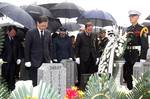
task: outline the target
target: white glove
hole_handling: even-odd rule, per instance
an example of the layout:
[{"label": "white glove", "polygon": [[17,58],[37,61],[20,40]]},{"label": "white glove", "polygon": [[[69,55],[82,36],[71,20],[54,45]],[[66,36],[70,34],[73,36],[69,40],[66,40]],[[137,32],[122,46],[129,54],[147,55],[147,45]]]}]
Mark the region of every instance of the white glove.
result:
[{"label": "white glove", "polygon": [[16,63],[17,63],[18,66],[21,62],[21,59],[17,59]]},{"label": "white glove", "polygon": [[96,60],[96,64],[97,66],[100,60],[100,58],[97,58]]},{"label": "white glove", "polygon": [[146,60],[142,59],[140,59],[141,64],[142,63],[146,62]]},{"label": "white glove", "polygon": [[68,59],[72,61],[74,59],[70,58]]},{"label": "white glove", "polygon": [[80,64],[80,58],[76,58],[76,61],[74,61],[78,64]]},{"label": "white glove", "polygon": [[3,59],[0,59],[0,64],[3,64],[4,63]]},{"label": "white glove", "polygon": [[58,62],[58,60],[57,59],[53,59],[54,62]]},{"label": "white glove", "polygon": [[51,63],[53,63],[51,59],[50,62]]},{"label": "white glove", "polygon": [[25,67],[31,67],[31,62],[25,62]]}]

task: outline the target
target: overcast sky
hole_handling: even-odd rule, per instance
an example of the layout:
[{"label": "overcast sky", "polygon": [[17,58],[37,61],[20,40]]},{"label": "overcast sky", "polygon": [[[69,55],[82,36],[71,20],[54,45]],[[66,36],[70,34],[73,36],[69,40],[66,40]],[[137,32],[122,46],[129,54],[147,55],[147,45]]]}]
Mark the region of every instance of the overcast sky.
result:
[{"label": "overcast sky", "polygon": [[8,2],[14,4],[18,6],[23,5],[35,4],[35,3],[39,4],[50,3],[58,3],[66,1],[68,2],[72,2],[80,6],[86,10],[88,10],[97,9],[106,11],[112,14],[117,21],[118,24],[122,26],[126,26],[130,25],[128,15],[128,11],[132,9],[133,10],[137,10],[141,12],[143,14],[140,17],[139,23],[143,22],[143,21],[150,13],[150,7],[149,0],[0,0],[0,2]]}]

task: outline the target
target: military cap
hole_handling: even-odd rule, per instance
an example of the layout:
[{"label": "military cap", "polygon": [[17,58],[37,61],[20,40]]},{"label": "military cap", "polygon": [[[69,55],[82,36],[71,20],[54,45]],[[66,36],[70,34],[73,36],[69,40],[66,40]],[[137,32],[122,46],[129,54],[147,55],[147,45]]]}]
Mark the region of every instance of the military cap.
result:
[{"label": "military cap", "polygon": [[128,13],[130,18],[130,16],[140,16],[142,14],[138,11],[134,10],[130,10]]}]

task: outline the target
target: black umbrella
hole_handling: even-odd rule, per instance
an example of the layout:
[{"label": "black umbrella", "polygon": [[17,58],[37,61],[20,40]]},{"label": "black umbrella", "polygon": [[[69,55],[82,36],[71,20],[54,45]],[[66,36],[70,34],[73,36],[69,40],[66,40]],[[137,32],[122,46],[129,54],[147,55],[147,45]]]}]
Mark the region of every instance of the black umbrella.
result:
[{"label": "black umbrella", "polygon": [[104,11],[98,10],[92,10],[90,11],[84,12],[79,18],[78,16],[77,22],[81,24],[84,24],[90,21],[91,22],[96,26],[98,26],[102,27],[116,24],[116,21],[110,13]]},{"label": "black umbrella", "polygon": [[69,22],[71,23],[66,23],[62,24],[64,28],[68,29],[66,30],[69,31],[75,31],[80,29],[82,27],[78,24],[73,22]]},{"label": "black umbrella", "polygon": [[7,22],[5,23],[0,23],[0,27],[15,26],[19,28],[23,28],[25,27],[20,24],[15,22]]},{"label": "black umbrella", "polygon": [[56,17],[67,18],[72,18],[80,16],[84,11],[81,7],[78,6],[73,3],[64,2],[62,3],[56,4],[55,6],[51,8],[51,10],[52,14]]},{"label": "black umbrella", "polygon": [[43,7],[46,8],[51,12],[51,8],[53,7],[57,4],[59,3],[47,3],[49,4],[44,4],[38,5]]},{"label": "black umbrella", "polygon": [[50,11],[47,9],[43,7],[36,5],[31,5],[27,6],[24,6],[20,7],[22,8],[27,12],[28,12],[36,21],[38,17],[41,16],[46,16],[50,18],[54,18]]},{"label": "black umbrella", "polygon": [[62,27],[62,25],[59,19],[53,19],[48,21],[50,22],[47,24],[49,24],[49,28],[51,31],[51,32],[55,33],[58,29],[58,28]]},{"label": "black umbrella", "polygon": [[150,26],[150,21],[145,21],[141,24],[144,26]]},{"label": "black umbrella", "polygon": [[150,20],[150,14],[148,17],[147,16],[145,20]]},{"label": "black umbrella", "polygon": [[32,17],[26,12],[22,9],[16,6],[12,5],[8,3],[6,3],[0,2],[0,13],[2,13],[2,14],[7,16],[14,20],[15,21],[22,24],[23,25],[27,28],[30,29],[35,27],[35,23]]},{"label": "black umbrella", "polygon": [[0,15],[0,17],[3,17],[4,16],[1,12]]}]

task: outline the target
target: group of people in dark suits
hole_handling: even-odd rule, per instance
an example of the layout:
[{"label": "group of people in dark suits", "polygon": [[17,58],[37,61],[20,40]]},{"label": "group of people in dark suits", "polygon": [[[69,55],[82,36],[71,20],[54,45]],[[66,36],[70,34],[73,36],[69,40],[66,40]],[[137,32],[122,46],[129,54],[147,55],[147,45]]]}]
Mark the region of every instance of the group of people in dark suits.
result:
[{"label": "group of people in dark suits", "polygon": [[[67,34],[66,29],[62,27],[57,31],[60,33],[53,38],[51,37],[51,33],[47,30],[48,24],[48,18],[44,16],[40,16],[37,21],[36,23],[37,23],[35,28],[30,30],[26,33],[24,45],[24,55],[25,67],[27,71],[28,69],[29,79],[33,81],[33,86],[37,86],[37,73],[38,69],[42,64],[43,63],[50,63],[54,62],[55,63],[59,62],[63,59],[70,59],[75,61],[75,57],[80,59],[80,63],[78,67],[79,78],[79,82],[80,84],[82,74],[91,74],[97,72],[98,68],[97,64],[97,58],[101,57],[102,54],[105,47],[109,40],[106,36],[106,31],[101,29],[100,30],[99,35],[97,38],[97,34],[93,32],[93,25],[90,21],[85,24],[85,30],[78,34],[75,43]],[[140,57],[141,61],[145,60],[148,47],[147,35],[143,34],[144,35],[140,36],[140,31],[141,31],[143,27],[138,24],[137,21],[140,13],[136,13],[130,12],[130,15],[129,15],[132,26],[128,27],[127,32],[128,32],[128,36],[131,40],[127,45],[127,50],[126,48],[124,56],[126,63],[125,61],[124,68],[124,79],[126,83],[127,81],[127,87],[132,90],[132,82],[133,66],[136,61],[138,61],[140,55]],[[17,66],[21,63],[22,53],[21,49],[21,45],[19,41],[16,36],[16,32],[17,32],[16,28],[14,26],[10,26],[6,29],[5,33],[6,31],[4,46],[1,56],[2,59],[6,62],[8,62],[2,65],[2,77],[7,81],[9,90],[13,90],[15,87],[15,74]],[[141,49],[139,50],[138,46],[140,46]]]},{"label": "group of people in dark suits", "polygon": [[79,75],[87,73],[92,73],[96,72],[98,67],[96,65],[96,44],[95,44],[97,40],[96,36],[93,32],[93,24],[89,22],[85,26],[85,31],[82,32],[84,33],[79,33],[77,37],[76,42],[73,42],[76,40],[72,40],[72,38],[67,35],[66,29],[62,27],[58,30],[59,34],[53,38],[51,38],[51,33],[47,30],[48,24],[48,18],[44,16],[40,16],[37,21],[36,28],[27,31],[25,38],[23,51],[24,51],[23,55],[22,55],[22,49],[21,42],[17,39],[16,34],[17,31],[15,26],[11,26],[7,29],[6,34],[3,51],[2,52],[1,57],[6,63],[3,64],[2,69],[2,77],[8,82],[8,86],[11,91],[15,88],[15,75],[17,67],[21,62],[22,57],[23,56],[24,60],[25,70],[26,68],[29,77],[28,79],[33,81],[33,86],[37,86],[37,73],[38,69],[42,64],[43,63],[52,63],[50,62],[58,63],[63,59],[67,59],[74,60],[75,62],[75,57],[80,57]]}]

